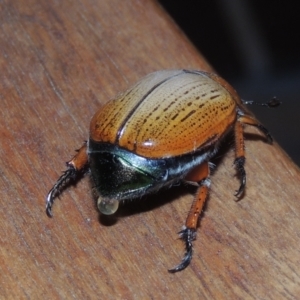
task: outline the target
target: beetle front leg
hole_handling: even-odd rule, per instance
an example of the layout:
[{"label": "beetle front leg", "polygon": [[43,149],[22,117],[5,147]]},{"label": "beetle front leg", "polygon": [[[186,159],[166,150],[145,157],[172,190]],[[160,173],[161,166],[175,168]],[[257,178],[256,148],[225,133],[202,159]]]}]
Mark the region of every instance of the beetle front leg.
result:
[{"label": "beetle front leg", "polygon": [[86,142],[78,151],[78,152],[70,161],[66,163],[67,167],[67,169],[59,178],[49,192],[46,199],[46,212],[49,217],[52,217],[52,211],[51,211],[54,200],[62,191],[67,185],[70,181],[75,180],[78,174],[87,166],[88,160],[87,151],[87,147]]},{"label": "beetle front leg", "polygon": [[209,175],[209,166],[208,162],[198,166],[190,172],[186,178],[186,181],[189,182],[196,183],[199,187],[195,196],[184,227],[179,233],[180,237],[185,243],[185,247],[186,251],[184,256],[180,264],[173,268],[167,271],[174,273],[182,270],[186,268],[189,264],[192,258],[193,250],[193,246],[192,242],[196,239],[196,231],[198,223],[199,218],[208,195],[209,188],[210,184]]}]

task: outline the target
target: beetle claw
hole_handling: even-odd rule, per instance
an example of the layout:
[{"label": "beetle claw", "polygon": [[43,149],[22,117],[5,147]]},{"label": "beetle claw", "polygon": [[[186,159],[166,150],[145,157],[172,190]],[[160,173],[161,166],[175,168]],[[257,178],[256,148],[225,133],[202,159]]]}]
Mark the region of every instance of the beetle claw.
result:
[{"label": "beetle claw", "polygon": [[173,268],[168,270],[168,272],[173,273],[177,273],[175,272],[181,271],[187,267],[190,263],[191,259],[192,259],[193,247],[192,241],[195,240],[196,236],[196,232],[195,229],[188,228],[184,228],[183,230],[179,232],[180,237],[185,243],[185,245],[186,251],[182,260],[180,264],[179,264]]},{"label": "beetle claw", "polygon": [[49,201],[48,200],[49,194],[46,201],[46,212],[47,216],[51,218],[53,217],[52,210],[53,199]]},{"label": "beetle claw", "polygon": [[52,206],[54,202],[55,197],[59,195],[64,187],[68,181],[74,179],[76,174],[76,169],[71,165],[69,165],[69,167],[59,178],[55,184],[49,192],[46,199],[46,215],[47,213],[48,217],[52,217],[53,215],[51,209],[52,211]]}]

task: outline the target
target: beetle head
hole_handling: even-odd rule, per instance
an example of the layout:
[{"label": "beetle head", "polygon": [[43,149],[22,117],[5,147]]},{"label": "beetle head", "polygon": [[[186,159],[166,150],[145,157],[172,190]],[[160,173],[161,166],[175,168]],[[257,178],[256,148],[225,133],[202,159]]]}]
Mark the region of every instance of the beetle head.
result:
[{"label": "beetle head", "polygon": [[[140,196],[156,182],[155,178],[145,171],[135,166],[132,162],[125,159],[117,154],[106,152],[102,152],[98,153],[90,153],[89,159],[92,177],[99,196],[98,203],[98,207],[101,212],[105,213],[105,210],[112,211],[111,213],[106,212],[106,214],[113,214],[117,209],[117,202],[124,199],[133,198]],[[113,209],[109,208],[107,207],[112,207]]]}]

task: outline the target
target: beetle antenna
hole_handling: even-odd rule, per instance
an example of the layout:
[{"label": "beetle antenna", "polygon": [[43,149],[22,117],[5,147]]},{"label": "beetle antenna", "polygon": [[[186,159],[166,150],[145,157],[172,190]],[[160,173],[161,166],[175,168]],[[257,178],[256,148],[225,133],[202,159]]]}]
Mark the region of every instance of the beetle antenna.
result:
[{"label": "beetle antenna", "polygon": [[275,108],[279,106],[283,102],[279,101],[276,97],[273,97],[271,100],[265,103],[261,103],[250,100],[249,101],[245,100],[242,100],[243,104],[250,105],[254,105],[252,104],[256,105],[265,106],[271,108]]}]

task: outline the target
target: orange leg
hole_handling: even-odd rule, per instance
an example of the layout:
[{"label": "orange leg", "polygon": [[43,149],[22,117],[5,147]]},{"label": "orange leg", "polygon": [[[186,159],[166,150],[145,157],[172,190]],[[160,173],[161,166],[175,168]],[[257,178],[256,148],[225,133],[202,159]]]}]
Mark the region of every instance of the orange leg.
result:
[{"label": "orange leg", "polygon": [[52,188],[49,192],[46,199],[46,212],[49,217],[52,217],[52,213],[51,211],[52,207],[55,197],[57,197],[70,181],[75,180],[79,173],[83,171],[86,167],[88,162],[87,147],[86,142],[78,151],[78,152],[70,161],[66,163],[67,167],[67,170],[61,175]]},{"label": "orange leg", "polygon": [[188,266],[190,262],[192,257],[193,248],[192,242],[196,237],[196,232],[198,221],[207,197],[210,184],[209,175],[209,167],[208,162],[200,165],[193,169],[186,177],[186,181],[196,183],[199,187],[194,198],[191,208],[187,217],[185,225],[182,231],[179,232],[181,238],[185,243],[186,252],[180,264],[173,268],[168,271],[174,273],[180,271],[184,269]]}]

